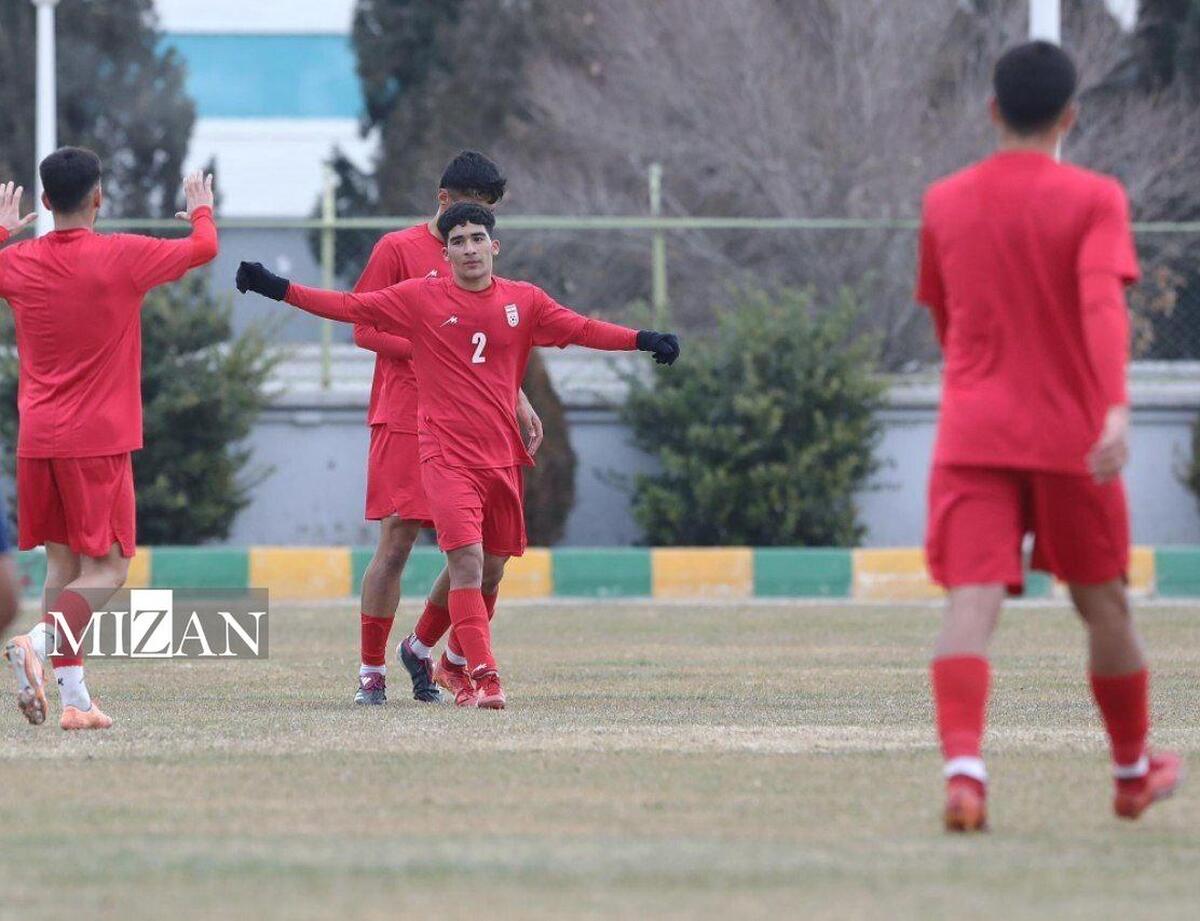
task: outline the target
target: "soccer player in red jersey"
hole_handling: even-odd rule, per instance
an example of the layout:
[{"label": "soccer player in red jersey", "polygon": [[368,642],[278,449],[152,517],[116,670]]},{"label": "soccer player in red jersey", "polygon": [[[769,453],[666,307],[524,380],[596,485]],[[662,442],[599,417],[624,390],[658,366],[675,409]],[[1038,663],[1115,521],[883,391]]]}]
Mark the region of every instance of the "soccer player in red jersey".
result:
[{"label": "soccer player in red jersey", "polygon": [[661,363],[672,364],[680,352],[674,335],[631,329],[584,317],[558,304],[538,287],[493,276],[493,260],[500,247],[493,234],[495,215],[476,203],[459,203],[438,219],[453,277],[412,280],[376,292],[349,294],[307,288],[270,274],[258,263],[241,263],[236,286],[284,301],[314,314],[346,322],[367,323],[411,341],[418,384],[418,418],[422,478],[441,547],[447,555],[450,582],[449,610],[455,633],[465,653],[478,696],[465,704],[501,709],[506,703],[491,646],[489,617],[481,586],[499,583],[507,560],[524,552],[526,544],[522,490],[522,467],[532,463],[514,416],[517,392],[532,347],[576,344],[603,350],[646,350]]},{"label": "soccer player in red jersey", "polygon": [[[377,548],[363,575],[360,614],[361,663],[355,702],[367,706],[386,702],[386,647],[399,602],[401,576],[421,527],[432,524],[421,480],[417,432],[417,385],[411,362],[412,350],[409,341],[364,323],[355,325],[355,343],[377,355],[368,411],[370,438],[367,479],[366,518],[381,522]],[[493,209],[505,195],[506,180],[494,162],[476,151],[462,151],[444,169],[437,193],[438,211],[430,221],[385,235],[378,241],[355,288],[356,293],[381,289],[408,279],[446,276],[449,270],[437,220],[451,205],[468,200]],[[398,656],[411,677],[414,700],[430,702],[441,700],[432,668],[432,649],[449,628],[448,575],[444,569],[430,592],[426,606],[412,633],[399,645]],[[523,431],[528,434],[531,455],[541,443],[541,422],[521,391],[517,413]],[[465,659],[451,647],[443,657],[440,678],[452,686],[465,682]],[[494,612],[495,587],[485,584],[484,594]]]},{"label": "soccer player in red jersey", "polygon": [[1149,679],[1142,646],[1132,622],[1126,590],[1130,537],[1127,503],[1120,475],[1128,457],[1129,408],[1126,385],[1130,330],[1123,288],[1139,276],[1125,192],[1117,180],[1058,162],[1057,149],[1075,122],[1076,68],[1064,51],[1047,42],[1028,42],[1009,51],[995,65],[992,113],[1001,141],[992,157],[932,185],[924,200],[916,297],[932,314],[945,359],[941,410],[930,482],[926,550],[929,572],[950,594],[930,671],[947,784],[945,823],[950,830],[977,830],[986,824],[986,774],[980,751],[990,679],[987,651],[1006,593],[1023,590],[1022,543],[1027,532],[1034,535],[1033,566],[1065,582],[1087,632],[1091,688],[1111,742],[1118,816],[1133,818],[1175,789],[1182,772],[1175,754],[1147,752]]},{"label": "soccer player in red jersey", "polygon": [[[49,612],[59,612],[75,637],[81,637],[93,612],[90,603],[103,603],[124,584],[135,547],[135,508],[131,455],[142,446],[141,361],[141,304],[146,293],[215,258],[218,238],[212,215],[212,177],[192,173],[184,182],[187,211],[177,215],[193,224],[188,238],[170,240],[125,234],[99,235],[92,229],[102,201],[100,159],[90,150],[66,147],[53,153],[40,163],[44,203],[53,213],[55,231],[0,250],[0,295],[13,309],[20,372],[17,480],[19,546],[24,549],[45,545],[47,565],[42,622],[7,645],[5,652],[17,679],[19,708],[32,724],[44,722],[47,708],[42,682],[44,661],[50,655],[63,706],[61,725],[64,729],[108,728],[113,721],[91,700],[84,678],[82,656],[54,653],[55,622]],[[13,222],[20,191],[1,206],[0,245],[29,218]]]}]

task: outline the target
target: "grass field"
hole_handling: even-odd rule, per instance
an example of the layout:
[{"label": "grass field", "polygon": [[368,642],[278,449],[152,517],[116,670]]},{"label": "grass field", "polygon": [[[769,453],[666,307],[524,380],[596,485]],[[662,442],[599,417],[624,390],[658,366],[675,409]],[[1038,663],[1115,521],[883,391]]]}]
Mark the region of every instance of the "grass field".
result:
[{"label": "grass field", "polygon": [[[345,918],[473,917],[478,918],[877,918],[1195,918],[1200,910],[1200,798],[1190,788],[1134,825],[1110,817],[1106,749],[1085,688],[1080,632],[1063,607],[1013,608],[1001,631],[988,748],[993,779],[991,834],[965,839],[939,831],[940,784],[924,667],[937,609],[737,602],[726,605],[571,603],[501,605],[496,636],[511,706],[504,712],[463,711],[408,701],[402,670],[393,670],[393,701],[370,711],[352,706],[358,620],[351,605],[275,605],[269,662],[98,664],[89,681],[119,723],[107,734],[72,735],[26,725],[7,703],[0,726],[0,785],[5,803],[0,838],[0,918],[34,918],[69,909],[78,918],[248,917]],[[1140,618],[1154,656],[1156,739],[1197,757],[1196,677],[1200,663],[1200,607],[1143,607]]]}]

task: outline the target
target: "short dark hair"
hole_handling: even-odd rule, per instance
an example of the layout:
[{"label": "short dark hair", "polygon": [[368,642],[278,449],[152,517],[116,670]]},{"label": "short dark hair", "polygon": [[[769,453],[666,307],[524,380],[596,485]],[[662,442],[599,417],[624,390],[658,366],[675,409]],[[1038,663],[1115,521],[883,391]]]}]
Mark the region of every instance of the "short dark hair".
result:
[{"label": "short dark hair", "polygon": [[1050,127],[1062,114],[1074,96],[1078,81],[1077,70],[1070,56],[1061,47],[1046,41],[1030,41],[1012,48],[1002,55],[994,68],[993,85],[999,109],[1005,123],[1018,134],[1030,135]]},{"label": "short dark hair", "polygon": [[101,161],[96,153],[86,148],[63,147],[50,154],[40,163],[39,170],[43,190],[49,200],[52,212],[71,213],[79,209],[101,178]]},{"label": "short dark hair", "polygon": [[448,240],[451,231],[455,228],[469,223],[484,226],[488,232],[489,236],[494,236],[495,216],[491,210],[475,202],[460,202],[447,209],[437,220],[437,227],[444,240]]},{"label": "short dark hair", "polygon": [[494,205],[502,199],[506,191],[507,180],[498,167],[492,160],[483,154],[472,150],[464,150],[454,157],[446,166],[441,177],[439,188],[465,196],[477,197],[490,204]]}]

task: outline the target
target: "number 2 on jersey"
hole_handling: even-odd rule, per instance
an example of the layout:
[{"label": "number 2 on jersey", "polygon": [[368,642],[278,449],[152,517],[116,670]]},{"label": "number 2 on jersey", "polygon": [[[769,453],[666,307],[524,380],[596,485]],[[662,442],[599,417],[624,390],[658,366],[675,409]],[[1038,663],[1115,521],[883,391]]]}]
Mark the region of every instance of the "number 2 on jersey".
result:
[{"label": "number 2 on jersey", "polygon": [[487,338],[485,333],[481,332],[476,332],[472,337],[471,341],[476,346],[475,351],[472,357],[472,363],[477,364],[485,363],[486,359],[483,353],[487,343]]}]

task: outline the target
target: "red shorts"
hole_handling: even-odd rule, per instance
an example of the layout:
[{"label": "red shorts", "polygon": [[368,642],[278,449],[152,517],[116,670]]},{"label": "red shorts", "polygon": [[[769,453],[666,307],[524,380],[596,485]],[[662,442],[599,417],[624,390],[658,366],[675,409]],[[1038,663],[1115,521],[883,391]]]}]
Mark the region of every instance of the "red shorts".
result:
[{"label": "red shorts", "polygon": [[431,516],[422,483],[418,447],[418,436],[414,433],[390,431],[387,424],[370,425],[370,443],[367,472],[366,520],[379,520],[391,516],[430,523]]},{"label": "red shorts", "polygon": [[485,552],[497,556],[522,556],[527,544],[523,505],[523,472],[521,467],[491,468],[470,468],[447,466],[439,456],[424,461],[421,466],[422,476],[437,531],[439,548],[446,552],[481,542]]},{"label": "red shorts", "polygon": [[932,579],[945,587],[1004,583],[1014,595],[1023,591],[1022,544],[1026,533],[1034,534],[1033,568],[1049,573],[1065,583],[1096,584],[1126,577],[1129,563],[1130,531],[1126,494],[1120,479],[1099,486],[1090,476],[1013,469],[935,465],[930,479],[926,557]]},{"label": "red shorts", "polygon": [[75,553],[94,558],[106,557],[114,543],[119,544],[122,557],[133,557],[136,544],[136,512],[131,453],[81,458],[36,458],[18,457],[17,468],[19,549],[29,549],[50,542],[66,545]]}]

